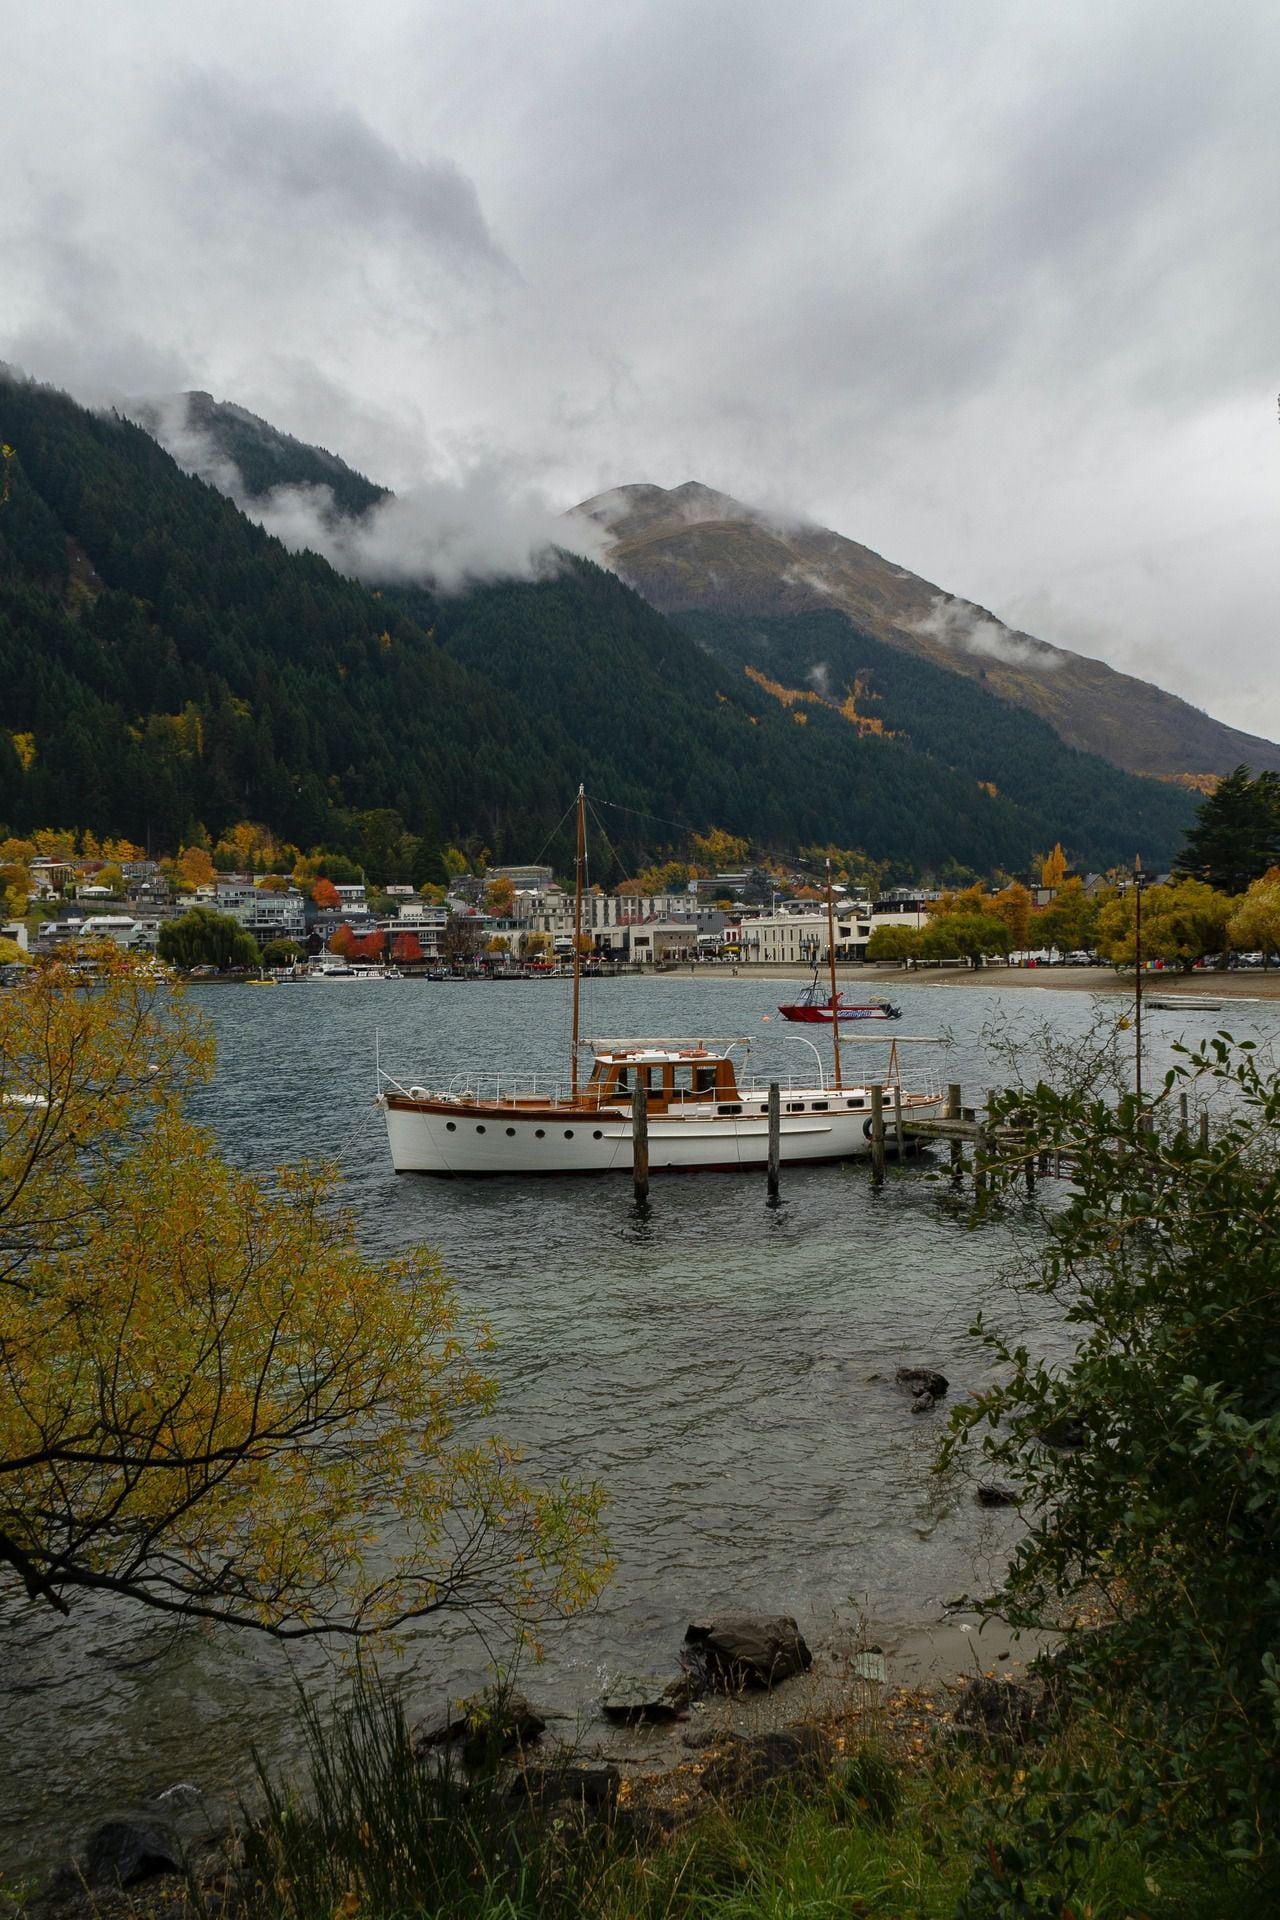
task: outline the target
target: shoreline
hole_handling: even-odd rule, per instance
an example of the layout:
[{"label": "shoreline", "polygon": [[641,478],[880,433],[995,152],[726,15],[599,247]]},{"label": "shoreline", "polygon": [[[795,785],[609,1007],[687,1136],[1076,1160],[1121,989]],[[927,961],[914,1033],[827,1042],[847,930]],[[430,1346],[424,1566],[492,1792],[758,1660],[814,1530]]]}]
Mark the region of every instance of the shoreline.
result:
[{"label": "shoreline", "polygon": [[[845,992],[856,989],[879,995],[921,987],[1070,991],[1133,999],[1134,979],[1105,966],[1087,967],[1043,966],[925,967],[907,970],[893,963],[837,966],[837,986]],[[1269,1000],[1280,1000],[1280,970],[1199,971],[1189,975],[1169,969],[1144,974],[1144,996]],[[739,963],[734,967],[703,963],[691,970],[673,969],[653,977],[782,981],[810,979],[812,968],[782,963]]]}]

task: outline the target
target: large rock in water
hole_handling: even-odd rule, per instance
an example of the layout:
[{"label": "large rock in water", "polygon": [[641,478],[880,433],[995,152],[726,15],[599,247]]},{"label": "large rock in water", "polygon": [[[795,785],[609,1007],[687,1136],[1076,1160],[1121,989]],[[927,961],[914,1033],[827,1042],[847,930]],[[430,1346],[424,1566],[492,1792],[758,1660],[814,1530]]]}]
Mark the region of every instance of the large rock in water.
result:
[{"label": "large rock in water", "polygon": [[792,1616],[725,1616],[706,1623],[691,1623],[684,1638],[692,1660],[708,1686],[729,1690],[770,1687],[811,1667],[813,1658]]},{"label": "large rock in water", "polygon": [[614,1681],[601,1699],[602,1710],[608,1719],[627,1724],[673,1720],[688,1705],[691,1695],[691,1682],[687,1673],[661,1675],[621,1676]]},{"label": "large rock in water", "polygon": [[946,1376],[933,1369],[918,1367],[903,1367],[896,1370],[895,1380],[913,1399],[912,1411],[917,1413],[930,1411],[947,1393],[950,1386]]},{"label": "large rock in water", "polygon": [[413,1737],[414,1758],[425,1760],[433,1749],[461,1743],[461,1756],[467,1767],[479,1767],[490,1763],[510,1752],[536,1742],[545,1730],[546,1721],[521,1693],[486,1695],[462,1702],[435,1725],[417,1729]]}]

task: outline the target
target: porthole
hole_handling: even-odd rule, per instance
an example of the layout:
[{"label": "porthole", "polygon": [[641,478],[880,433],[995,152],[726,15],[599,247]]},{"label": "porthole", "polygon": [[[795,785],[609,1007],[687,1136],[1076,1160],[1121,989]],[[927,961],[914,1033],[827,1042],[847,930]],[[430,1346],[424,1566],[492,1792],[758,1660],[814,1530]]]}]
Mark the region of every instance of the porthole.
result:
[{"label": "porthole", "polygon": [[516,1131],[514,1127],[509,1126],[505,1129],[507,1137],[514,1137]]},{"label": "porthole", "polygon": [[456,1131],[456,1123],[451,1120],[446,1123],[446,1130],[450,1132]]},{"label": "porthole", "polygon": [[574,1129],[564,1129],[564,1137],[571,1140],[574,1136]]},{"label": "porthole", "polygon": [[545,1129],[539,1127],[535,1131],[535,1137],[539,1139],[545,1138]]},{"label": "porthole", "polygon": [[603,1139],[603,1132],[599,1129],[593,1130],[593,1139],[598,1140]]},{"label": "porthole", "polygon": [[478,1134],[482,1134],[485,1133],[486,1129],[484,1124],[477,1124],[475,1129]]}]

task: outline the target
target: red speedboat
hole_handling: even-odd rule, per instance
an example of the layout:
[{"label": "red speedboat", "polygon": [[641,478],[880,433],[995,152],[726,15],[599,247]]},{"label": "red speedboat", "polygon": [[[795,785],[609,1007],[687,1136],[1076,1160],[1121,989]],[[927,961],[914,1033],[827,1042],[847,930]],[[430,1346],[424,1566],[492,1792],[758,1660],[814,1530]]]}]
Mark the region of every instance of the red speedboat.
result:
[{"label": "red speedboat", "polygon": [[833,995],[819,988],[816,978],[793,1002],[780,1004],[778,1010],[786,1020],[804,1023],[833,1024],[833,1003],[834,1017],[840,1023],[875,1020],[893,1020],[901,1017],[901,1009],[887,1001],[855,1003],[846,1002],[842,994]]}]

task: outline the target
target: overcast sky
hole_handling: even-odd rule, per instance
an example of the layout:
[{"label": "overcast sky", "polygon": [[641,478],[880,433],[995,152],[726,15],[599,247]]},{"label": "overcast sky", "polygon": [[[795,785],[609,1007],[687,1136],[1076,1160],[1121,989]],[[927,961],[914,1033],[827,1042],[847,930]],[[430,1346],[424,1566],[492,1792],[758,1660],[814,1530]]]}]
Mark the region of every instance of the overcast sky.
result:
[{"label": "overcast sky", "polygon": [[601,0],[253,0],[0,0],[0,355],[93,401],[196,385],[247,406],[398,488],[458,482],[465,513],[558,507],[624,481],[701,482],[828,525],[1026,629],[1153,679],[1240,726],[1280,739],[1280,243],[1280,5],[1267,0]]}]

